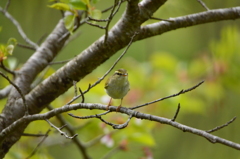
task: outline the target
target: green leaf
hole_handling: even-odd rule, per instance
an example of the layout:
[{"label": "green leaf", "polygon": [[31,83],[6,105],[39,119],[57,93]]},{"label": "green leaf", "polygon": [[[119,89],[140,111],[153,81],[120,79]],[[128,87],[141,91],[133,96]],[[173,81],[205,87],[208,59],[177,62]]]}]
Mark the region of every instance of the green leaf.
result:
[{"label": "green leaf", "polygon": [[10,69],[10,70],[14,70],[17,66],[18,63],[17,58],[13,57],[9,57],[7,61],[8,65]]},{"label": "green leaf", "polygon": [[12,55],[12,53],[14,49],[14,45],[8,45],[6,48],[6,52],[7,54]]},{"label": "green leaf", "polygon": [[16,46],[17,44],[17,40],[14,38],[10,38],[7,43],[7,45],[12,45]]},{"label": "green leaf", "polygon": [[67,11],[71,11],[71,9],[69,5],[64,3],[56,3],[51,5],[48,7],[53,8],[59,10]]},{"label": "green leaf", "polygon": [[79,0],[71,0],[70,3],[73,8],[77,10],[87,10],[87,7],[85,3]]},{"label": "green leaf", "polygon": [[64,23],[67,30],[69,30],[70,34],[71,33],[72,35],[74,26],[75,16],[73,15],[69,15],[65,17],[64,18]]}]

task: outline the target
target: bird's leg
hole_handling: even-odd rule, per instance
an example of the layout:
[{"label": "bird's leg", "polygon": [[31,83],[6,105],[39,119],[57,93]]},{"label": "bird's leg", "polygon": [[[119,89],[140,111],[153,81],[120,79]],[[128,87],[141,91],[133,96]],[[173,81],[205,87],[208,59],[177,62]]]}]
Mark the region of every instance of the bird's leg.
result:
[{"label": "bird's leg", "polygon": [[110,105],[111,105],[112,98],[110,98],[110,100],[107,106],[106,110],[108,110]]},{"label": "bird's leg", "polygon": [[120,109],[122,105],[122,101],[123,99],[122,97],[121,102],[117,109],[116,110],[117,113]]}]

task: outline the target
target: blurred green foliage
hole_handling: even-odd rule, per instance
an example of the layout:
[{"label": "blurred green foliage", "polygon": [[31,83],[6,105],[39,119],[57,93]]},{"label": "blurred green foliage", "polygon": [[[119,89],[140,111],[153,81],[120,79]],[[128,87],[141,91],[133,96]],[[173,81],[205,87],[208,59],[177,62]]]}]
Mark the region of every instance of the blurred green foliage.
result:
[{"label": "blurred green foliage", "polygon": [[74,28],[74,23],[76,18],[79,17],[78,12],[79,10],[84,11],[86,11],[89,15],[91,17],[95,19],[100,19],[102,14],[100,10],[96,9],[93,5],[95,3],[97,3],[94,0],[92,5],[92,1],[86,0],[60,0],[60,2],[55,2],[57,1],[50,0],[50,2],[53,1],[54,3],[48,7],[53,8],[62,11],[68,11],[72,13],[72,15],[67,15],[64,17],[64,21],[67,31],[68,29],[70,33],[73,34]]},{"label": "blurred green foliage", "polygon": [[14,49],[17,43],[16,39],[12,38],[10,38],[6,44],[1,44],[0,42],[0,62],[2,62],[7,59],[8,56],[11,55],[12,55]]},{"label": "blurred green foliage", "polygon": [[[240,75],[240,37],[239,22],[226,22],[209,24],[178,30],[152,38],[141,41],[133,44],[124,58],[116,67],[128,69],[131,89],[123,101],[123,106],[130,107],[141,104],[176,93],[183,89],[190,88],[204,79],[205,83],[195,90],[177,97],[159,102],[140,109],[138,111],[169,118],[173,117],[179,102],[181,107],[177,122],[201,129],[208,130],[225,123],[235,116],[239,115]],[[213,145],[206,140],[197,136],[182,132],[168,126],[153,122],[136,119],[132,119],[128,127],[122,130],[115,131],[101,122],[97,119],[81,120],[73,119],[64,112],[63,117],[72,125],[76,127],[76,132],[80,141],[87,142],[101,135],[107,135],[107,139],[96,143],[88,149],[88,153],[94,158],[99,158],[116,147],[121,147],[112,158],[140,158],[146,156],[147,150],[153,153],[154,158],[176,158],[180,159],[217,158],[235,158],[239,156],[236,150],[217,144]],[[61,15],[48,7],[49,1],[41,1],[31,2],[26,0],[22,2],[12,2],[9,11],[22,25],[28,36],[36,42],[42,35],[51,31]],[[33,157],[33,159],[70,158],[81,158],[77,148],[70,140],[66,139],[53,129],[46,140]],[[101,36],[103,32],[96,28],[88,26],[83,26],[79,37],[62,50],[56,60],[62,60],[72,58]],[[178,16],[198,12],[204,9],[196,2],[184,0],[180,1],[169,1],[154,15],[163,18]],[[22,137],[20,141],[12,148],[6,157],[8,159],[22,159],[30,154],[40,141],[41,137],[36,138],[30,137]],[[122,50],[77,84],[82,90],[87,89],[89,83],[93,83],[106,72],[123,50]],[[104,91],[104,82],[94,88],[85,96],[86,102],[107,104],[109,99]],[[0,16],[2,29],[0,42],[4,43],[9,37],[14,37],[21,42],[15,27],[4,17]],[[214,133],[219,136],[236,142],[240,140],[238,120],[226,128]],[[44,134],[50,127],[45,121],[37,121],[30,124],[25,133]],[[32,53],[17,47],[14,51],[13,57],[20,67]],[[54,107],[60,107],[69,101],[74,95],[74,90],[71,89],[50,104]],[[118,113],[113,113],[103,117],[107,121],[119,124],[126,121],[127,117]],[[56,65],[46,69],[38,78],[35,83],[41,82],[55,72],[61,65]],[[239,5],[238,1],[225,1],[220,4],[206,1],[209,8],[228,7]],[[83,116],[90,115],[102,112],[97,110],[79,110],[70,112],[76,115]],[[102,1],[96,4],[97,9],[104,9],[111,5],[111,2]],[[0,79],[0,88],[4,88],[9,82]],[[57,126],[62,127],[55,117],[50,120]],[[120,17],[123,9],[121,9],[111,25]],[[32,14],[39,14],[37,19],[29,19]],[[9,57],[4,63],[9,67],[11,62]],[[4,106],[7,100],[0,100],[0,105]],[[118,105],[120,101],[114,100],[114,104]],[[6,3],[0,2],[1,7]],[[110,141],[113,145],[109,146]],[[148,21],[151,23],[156,21]]]}]

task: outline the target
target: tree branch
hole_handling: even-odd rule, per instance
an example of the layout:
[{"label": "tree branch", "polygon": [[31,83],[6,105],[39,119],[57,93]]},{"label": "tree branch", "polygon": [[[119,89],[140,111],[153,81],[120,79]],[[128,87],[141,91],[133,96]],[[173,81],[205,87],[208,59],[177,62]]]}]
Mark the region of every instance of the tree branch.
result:
[{"label": "tree branch", "polygon": [[0,67],[7,72],[13,75],[14,76],[17,74],[15,72],[11,70],[6,67],[5,66],[2,60],[0,63]]},{"label": "tree branch", "polygon": [[[110,23],[112,20],[114,16],[118,11],[120,7],[123,2],[122,0],[115,0],[114,3],[113,8],[111,10],[110,14],[108,18],[107,23],[105,27],[105,32],[104,43],[106,44],[108,37],[108,32]],[[117,7],[116,9],[115,11],[115,7]]]},{"label": "tree branch", "polygon": [[190,88],[185,90],[181,90],[180,92],[166,97],[160,98],[158,99],[144,104],[132,107],[128,108],[131,109],[133,109],[131,110],[136,109],[144,106],[148,106],[147,105],[155,103],[163,100],[177,96],[178,96],[187,92],[192,91],[192,90],[197,88],[198,87],[203,83],[205,82],[203,81],[201,81],[201,82],[194,86]]},{"label": "tree branch", "polygon": [[20,95],[23,102],[23,104],[25,108],[25,115],[28,115],[29,114],[28,107],[25,97],[22,92],[20,88],[7,77],[9,76],[7,76],[1,72],[0,71],[0,75],[6,79],[17,91]]},{"label": "tree branch", "polygon": [[[86,150],[86,148],[83,143],[79,140],[80,139],[76,137],[72,139],[72,140],[77,147],[79,151],[84,159],[90,159],[89,155]],[[59,121],[61,125],[67,125],[65,126],[67,130],[70,134],[72,136],[76,135],[76,132],[75,132],[73,127],[66,121],[65,120],[61,114],[57,114],[56,117],[58,121]],[[49,104],[47,107],[50,111],[53,110],[53,109]]]},{"label": "tree branch", "polygon": [[174,116],[171,121],[175,121],[177,117],[180,110],[180,104],[179,102],[178,107],[176,111]]},{"label": "tree branch", "polygon": [[202,6],[203,7],[208,11],[210,10],[205,4],[203,1],[199,0],[197,0]]},{"label": "tree branch", "polygon": [[34,47],[26,45],[19,43],[17,43],[17,46],[23,48],[28,49],[33,51],[37,51],[36,50]]},{"label": "tree branch", "polygon": [[[112,29],[108,33],[108,38],[106,44],[104,44],[104,35],[102,37],[73,59],[47,79],[43,81],[40,85],[31,90],[31,84],[38,74],[53,60],[64,45],[70,33],[66,30],[62,20],[61,19],[55,29],[45,41],[30,58],[20,70],[14,82],[20,89],[25,97],[30,109],[31,114],[38,113],[61,94],[68,90],[72,85],[72,81],[78,81],[82,79],[119,50],[127,46],[133,34],[140,29],[140,34],[133,40],[136,41],[141,40],[149,37],[158,35],[175,29],[224,20],[235,19],[240,18],[240,7],[236,7],[229,9],[218,9],[182,17],[175,18],[171,18],[172,22],[168,22],[164,21],[140,27],[146,20],[148,20],[157,9],[167,1],[165,0],[143,0],[138,4],[138,0],[129,0],[127,10],[122,17]],[[10,136],[3,146],[10,145],[17,141],[28,122],[35,120],[42,120],[51,115],[52,111],[46,116],[37,116],[34,115],[21,118],[23,114],[16,112],[24,112],[20,110],[23,108],[20,96],[16,90],[13,88],[9,96],[9,100],[1,115],[0,121],[0,130],[4,130],[0,133],[1,143],[10,133],[14,133],[9,130],[16,130],[17,127],[22,129],[16,132],[15,136]],[[105,110],[105,106],[94,104],[83,109],[94,108]],[[72,108],[71,105],[66,105],[65,109]],[[82,103],[81,106],[89,106],[89,105]],[[115,110],[115,108],[111,106],[110,110]],[[125,107],[120,109],[124,111]],[[15,111],[11,111],[13,107]]]},{"label": "tree branch", "polygon": [[117,64],[127,52],[130,47],[131,46],[135,36],[137,35],[137,32],[135,32],[133,36],[132,36],[130,41],[126,48],[123,52],[114,63],[106,73],[93,84],[91,85],[89,85],[88,89],[86,91],[82,92],[81,93],[80,95],[76,96],[70,101],[66,104],[70,104],[80,97],[84,94],[88,92],[89,90],[97,85],[110,73]]},{"label": "tree branch", "polygon": [[[212,143],[218,143],[240,150],[240,144],[224,139],[206,132],[206,131],[187,126],[182,124],[163,117],[160,117],[148,114],[142,113],[123,107],[118,111],[120,112],[136,118],[143,119],[151,121],[155,121],[160,123],[169,125],[181,130],[184,132],[188,132],[205,138],[209,140]],[[29,122],[37,120],[43,120],[48,119],[61,113],[73,110],[80,109],[90,109],[90,110],[94,109],[105,110],[107,106],[105,105],[97,104],[83,103],[79,103],[77,104],[65,105],[65,106],[58,108],[56,108],[46,113],[42,114],[38,114],[25,116],[22,118],[16,121],[11,125],[1,131],[0,136],[0,144],[4,139],[6,137],[12,133],[16,128],[20,126],[25,122]],[[116,111],[117,108],[113,107],[110,109]]]},{"label": "tree branch", "polygon": [[11,14],[8,13],[7,10],[3,10],[0,6],[0,12],[2,12],[4,16],[8,18],[16,27],[19,33],[26,42],[35,48],[35,51],[38,47],[38,45],[30,40],[27,36],[23,30],[21,26],[18,22],[18,21],[14,19],[11,15]]},{"label": "tree branch", "polygon": [[[73,80],[78,81],[89,73],[108,58],[113,55],[116,51],[125,46],[127,40],[129,36],[129,33],[133,31],[131,27],[127,27],[128,21],[124,21],[121,19],[112,29],[109,33],[108,45],[103,45],[105,39],[102,37],[92,45],[71,61],[60,70],[58,71],[48,79],[44,81],[44,85],[38,87],[29,94],[29,98],[33,99],[37,99],[41,96],[42,99],[46,99],[48,100],[36,101],[31,101],[38,107],[42,107],[43,103],[48,103],[54,99],[65,91],[71,86]],[[158,35],[164,32],[175,29],[205,23],[214,21],[231,19],[240,18],[238,12],[240,11],[240,7],[236,7],[231,9],[227,9],[213,10],[178,18],[170,19],[175,22],[160,22],[142,27],[140,32],[142,33],[137,36],[137,40],[139,40],[152,36]],[[98,60],[92,63],[93,58]],[[43,97],[46,93],[49,97]],[[109,46],[115,46],[113,47],[107,47]],[[50,90],[48,88],[54,88]],[[33,92],[39,92],[37,94]],[[205,17],[204,19],[201,17]],[[210,18],[207,17],[210,16]],[[136,41],[136,39],[133,40]],[[48,95],[51,94],[51,96]]]},{"label": "tree branch", "polygon": [[11,0],[8,0],[5,6],[4,11],[7,11],[11,2]]},{"label": "tree branch", "polygon": [[220,126],[217,126],[216,128],[209,130],[205,131],[208,133],[211,133],[219,130],[227,126],[233,122],[233,120],[234,122],[237,117],[232,118],[231,120],[224,124]]},{"label": "tree branch", "polygon": [[51,130],[49,129],[45,134],[43,138],[42,139],[35,148],[29,156],[25,158],[27,159],[31,158],[37,151],[45,140],[48,136],[48,135]]},{"label": "tree branch", "polygon": [[188,27],[206,23],[215,22],[225,20],[232,20],[239,19],[240,17],[240,7],[232,7],[234,8],[219,9],[211,10],[199,13],[187,15],[188,16],[183,16],[175,18],[170,18],[171,22],[163,21],[151,24],[144,26],[142,26],[136,39],[139,40],[145,39],[153,36],[160,35],[164,33],[169,31]]},{"label": "tree branch", "polygon": [[[55,128],[61,135],[64,135],[66,138],[71,139],[75,138],[76,136],[78,136],[78,134],[74,134],[73,136],[68,136],[66,132],[61,131],[61,129],[63,128],[62,126],[61,128],[56,127],[54,124],[51,123],[48,119],[45,119],[49,124],[51,127]],[[64,127],[65,127],[65,126]]]}]

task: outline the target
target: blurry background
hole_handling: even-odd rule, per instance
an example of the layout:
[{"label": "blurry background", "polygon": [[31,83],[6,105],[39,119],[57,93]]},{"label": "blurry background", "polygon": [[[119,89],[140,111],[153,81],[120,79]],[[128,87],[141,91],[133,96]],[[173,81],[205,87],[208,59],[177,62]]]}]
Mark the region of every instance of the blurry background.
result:
[{"label": "blurry background", "polygon": [[[176,93],[183,89],[189,88],[203,80],[206,82],[195,90],[183,95],[154,104],[137,110],[143,112],[168,118],[172,118],[176,110],[178,103],[181,103],[181,109],[176,122],[204,130],[208,130],[225,123],[235,116],[240,117],[240,81],[240,44],[240,35],[239,20],[233,20],[201,25],[172,31],[159,36],[136,42],[132,45],[125,56],[115,68],[124,68],[128,70],[131,89],[123,101],[123,106],[130,107],[141,104]],[[106,133],[105,140],[98,141],[88,149],[88,153],[94,158],[100,158],[120,145],[121,149],[111,157],[115,159],[126,158],[144,158],[148,154],[152,154],[154,158],[200,159],[205,158],[239,158],[239,151],[219,144],[212,144],[205,139],[198,136],[183,132],[170,126],[152,122],[133,119],[127,128],[116,131],[102,123],[98,119],[80,120],[71,118],[66,113],[62,115],[73,125],[77,127],[78,138],[84,142],[87,142]],[[39,0],[31,1],[23,0],[19,1],[11,1],[8,12],[18,21],[29,38],[36,42],[45,37],[51,32],[61,17],[60,11],[46,7],[51,4],[46,0]],[[49,136],[33,158],[80,158],[81,156],[76,147],[70,140],[66,139],[53,129]],[[104,31],[88,25],[84,25],[76,32],[81,35],[61,51],[55,61],[70,59],[79,54],[102,35]],[[166,18],[181,16],[204,11],[204,9],[197,1],[179,0],[170,0],[154,14],[155,17]],[[23,137],[11,150],[5,158],[9,159],[24,158],[30,154],[42,138]],[[83,90],[87,89],[89,83],[93,83],[104,74],[123,51],[123,49],[77,84]],[[7,18],[0,14],[0,25],[3,29],[0,33],[0,43],[6,43],[9,38],[13,37],[17,39],[19,43],[25,44],[24,40],[19,35],[16,28]],[[238,117],[235,122],[223,129],[213,133],[215,135],[240,143],[239,126],[240,121]],[[87,93],[85,102],[107,104],[109,99],[104,90],[104,82]],[[11,65],[11,61],[17,61],[17,69],[35,52],[17,47],[6,65]],[[25,133],[44,133],[51,127],[44,121],[38,121],[30,124]],[[235,0],[222,2],[206,0],[206,5],[211,9],[232,7],[240,5],[240,1]],[[71,89],[51,104],[55,107],[60,107],[69,101],[74,95],[74,91]],[[114,123],[124,123],[127,117],[117,113],[113,113],[103,118]],[[83,116],[99,113],[103,111],[78,110],[71,112],[76,115]],[[101,0],[96,4],[96,8],[102,10],[112,5],[113,1]],[[39,77],[46,78],[63,65],[55,65],[48,68],[47,72]],[[124,4],[112,22],[111,27],[120,18],[126,4]],[[1,89],[9,83],[1,78],[0,83]],[[51,121],[58,126],[62,125],[53,117]],[[5,7],[6,0],[0,0],[0,6]],[[1,100],[0,104],[2,109],[7,100]],[[150,20],[143,25],[156,22],[156,21]],[[114,100],[114,105],[119,105],[120,101]],[[108,13],[102,16],[107,17]]]}]

